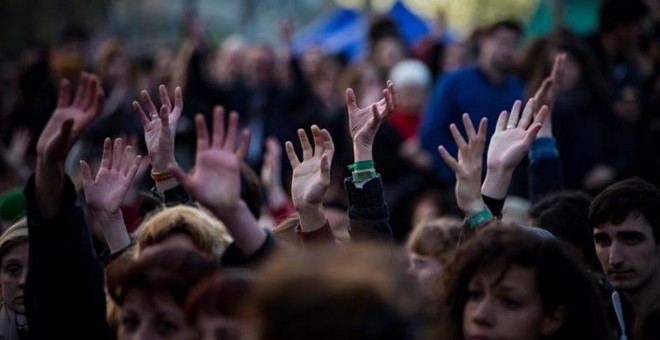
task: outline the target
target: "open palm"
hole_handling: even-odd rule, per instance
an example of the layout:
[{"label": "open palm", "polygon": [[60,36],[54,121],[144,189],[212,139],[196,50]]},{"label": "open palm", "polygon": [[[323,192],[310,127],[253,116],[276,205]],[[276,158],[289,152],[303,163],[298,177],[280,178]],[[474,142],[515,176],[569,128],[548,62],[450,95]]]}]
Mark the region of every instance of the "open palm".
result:
[{"label": "open palm", "polygon": [[517,100],[514,104],[510,116],[505,110],[501,113],[498,119],[495,132],[492,136],[488,150],[487,163],[489,168],[504,169],[512,169],[516,167],[527,154],[532,143],[541,128],[547,114],[548,110],[547,106],[543,105],[536,115],[533,115],[535,103],[535,99],[531,98],[526,105],[522,117],[518,120],[519,113],[522,102]]},{"label": "open palm", "polygon": [[174,164],[174,151],[176,128],[183,109],[183,102],[182,91],[180,87],[175,88],[175,105],[172,107],[167,89],[163,84],[159,88],[159,93],[161,101],[161,107],[158,111],[147,91],[142,91],[142,100],[147,110],[148,114],[144,111],[137,101],[133,102],[134,111],[142,123],[145,133],[145,141],[153,169],[157,172],[162,172],[166,171],[169,164]]},{"label": "open palm", "polygon": [[346,89],[346,99],[348,111],[350,132],[354,143],[360,147],[371,148],[373,141],[378,130],[384,119],[394,110],[398,103],[398,100],[394,86],[392,82],[388,80],[387,88],[383,90],[383,98],[377,102],[373,103],[369,106],[365,108],[358,108],[357,102],[353,89]]},{"label": "open palm", "polygon": [[114,149],[111,145],[111,140],[107,137],[104,143],[103,154],[100,167],[94,179],[92,177],[89,165],[84,161],[80,162],[83,181],[83,187],[85,194],[86,204],[92,209],[106,212],[113,213],[118,211],[125,196],[130,188],[141,161],[141,156],[136,156],[132,146],[124,146],[124,141],[120,138],[116,139],[114,143]]},{"label": "open palm", "polygon": [[214,111],[214,119],[212,140],[209,140],[207,126],[203,116],[199,113],[195,118],[197,134],[197,151],[195,165],[189,174],[183,173],[181,169],[174,167],[169,168],[190,193],[193,198],[206,207],[220,209],[234,208],[240,202],[240,171],[241,163],[245,156],[249,145],[249,133],[246,129],[241,135],[240,142],[236,148],[236,140],[239,121],[239,117],[235,112],[231,113],[226,133],[224,127],[224,110],[218,106]]},{"label": "open palm", "polygon": [[59,89],[59,94],[57,106],[40,136],[37,146],[37,152],[48,159],[49,161],[62,162],[68,154],[70,149],[77,140],[84,129],[90,125],[98,115],[103,99],[103,94],[99,88],[96,76],[83,73],[79,81],[79,85],[73,102],[70,101],[70,83],[66,80],[62,80]]},{"label": "open palm", "polygon": [[304,130],[299,128],[298,133],[303,151],[303,161],[300,162],[294,150],[292,142],[286,142],[286,149],[289,160],[293,169],[292,186],[292,199],[294,206],[298,208],[303,207],[316,206],[322,204],[325,193],[330,183],[330,168],[334,151],[334,144],[329,133],[326,129],[321,130],[318,126],[314,125],[311,129],[315,145],[313,149]]}]

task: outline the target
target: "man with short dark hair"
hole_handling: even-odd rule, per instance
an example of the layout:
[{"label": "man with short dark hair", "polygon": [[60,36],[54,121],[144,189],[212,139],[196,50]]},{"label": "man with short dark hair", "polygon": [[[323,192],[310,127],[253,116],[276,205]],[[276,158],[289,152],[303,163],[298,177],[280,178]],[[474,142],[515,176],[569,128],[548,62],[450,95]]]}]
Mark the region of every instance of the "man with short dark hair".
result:
[{"label": "man with short dark hair", "polygon": [[[513,101],[524,98],[524,90],[523,85],[519,78],[512,74],[514,55],[517,49],[522,31],[521,25],[513,21],[500,21],[487,28],[479,40],[479,57],[476,65],[445,74],[437,83],[422,124],[420,137],[424,148],[433,156],[440,178],[444,181],[450,183],[454,181],[453,172],[444,164],[437,151],[438,145],[443,145],[451,155],[456,153],[456,146],[447,127],[452,123],[460,122],[462,113],[470,113],[471,117],[487,117],[491,122],[495,122],[501,110],[510,110]],[[476,126],[478,122],[473,122]]]},{"label": "man with short dark hair", "polygon": [[589,212],[589,224],[593,229],[596,252],[605,273],[614,289],[631,303],[633,315],[632,322],[628,321],[632,326],[630,333],[640,337],[645,326],[644,322],[648,317],[660,311],[660,191],[651,184],[638,178],[631,178],[615,183],[607,188],[593,200]]}]

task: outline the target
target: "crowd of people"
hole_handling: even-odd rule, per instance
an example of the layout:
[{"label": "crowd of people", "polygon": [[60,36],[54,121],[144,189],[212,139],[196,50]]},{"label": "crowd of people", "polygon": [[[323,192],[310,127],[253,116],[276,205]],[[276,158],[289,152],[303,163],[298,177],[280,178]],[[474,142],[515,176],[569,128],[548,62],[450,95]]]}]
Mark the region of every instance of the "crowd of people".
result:
[{"label": "crowd of people", "polygon": [[525,32],[517,21],[503,20],[477,30],[466,41],[443,42],[441,28],[410,47],[390,17],[373,16],[369,29],[369,54],[364,61],[351,64],[346,56],[313,47],[296,56],[290,49],[290,32],[284,29],[281,44],[249,43],[237,35],[226,38],[217,48],[198,30],[189,31],[177,49],[164,46],[149,56],[131,54],[117,38],[104,41],[92,52],[88,31],[70,25],[53,47],[27,46],[0,97],[2,136],[0,147],[0,338],[10,340],[60,337],[95,339],[599,339],[660,339],[660,192],[660,154],[654,149],[660,141],[660,48],[657,26],[642,0],[603,0],[596,33],[582,38],[565,29],[521,44]]}]

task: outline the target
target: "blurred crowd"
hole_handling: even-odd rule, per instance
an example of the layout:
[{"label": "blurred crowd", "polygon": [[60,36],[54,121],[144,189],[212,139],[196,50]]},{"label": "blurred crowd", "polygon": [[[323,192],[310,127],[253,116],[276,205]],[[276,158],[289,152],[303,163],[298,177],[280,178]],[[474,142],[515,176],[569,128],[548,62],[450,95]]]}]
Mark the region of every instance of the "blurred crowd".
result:
[{"label": "blurred crowd", "polygon": [[[179,46],[162,46],[148,55],[137,55],[126,49],[120,37],[97,40],[93,28],[68,25],[53,45],[27,45],[0,84],[0,239],[1,335],[6,339],[45,338],[54,331],[124,339],[190,339],[205,333],[205,339],[626,339],[654,339],[660,301],[655,284],[660,282],[659,219],[660,151],[660,20],[643,1],[605,0],[601,8],[596,32],[582,37],[560,27],[545,36],[527,39],[521,22],[506,19],[477,29],[465,39],[449,42],[443,39],[446,26],[441,15],[429,35],[409,46],[391,17],[375,14],[370,17],[366,58],[357,62],[314,46],[297,55],[292,49],[292,26],[282,24],[278,43],[253,42],[235,34],[217,43],[196,27],[184,31]],[[652,249],[615,263],[613,245],[620,237],[626,247],[649,241]],[[90,310],[79,320],[68,320],[68,329],[53,316],[68,297],[73,307]],[[350,247],[364,239],[407,248],[408,258],[381,246]],[[649,230],[622,236],[611,229],[631,221]],[[12,305],[8,284],[16,284],[20,302]],[[14,262],[24,265],[24,273],[4,274]],[[318,242],[330,247],[312,252]]]}]

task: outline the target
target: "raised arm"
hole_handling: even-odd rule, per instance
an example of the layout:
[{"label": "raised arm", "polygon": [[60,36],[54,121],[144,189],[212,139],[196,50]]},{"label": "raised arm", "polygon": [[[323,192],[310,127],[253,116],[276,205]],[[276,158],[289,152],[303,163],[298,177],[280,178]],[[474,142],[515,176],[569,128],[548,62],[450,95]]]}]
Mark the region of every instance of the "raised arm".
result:
[{"label": "raised arm", "polygon": [[168,171],[170,165],[176,165],[174,152],[175,148],[175,139],[178,122],[181,116],[184,104],[181,87],[176,87],[174,93],[174,107],[172,105],[168,91],[164,85],[159,85],[159,94],[161,105],[159,110],[145,89],[141,93],[144,109],[137,101],[133,101],[133,108],[144,129],[144,136],[152,168],[151,176],[155,183],[159,198],[163,199],[165,204],[192,204],[188,194],[180,185],[172,173]]},{"label": "raised arm", "polygon": [[278,224],[296,212],[288,197],[282,184],[282,163],[281,165],[282,149],[278,140],[273,137],[268,137],[266,141],[261,174],[261,182],[265,190],[269,213],[274,220],[274,226]]},{"label": "raised arm", "polygon": [[[487,160],[487,172],[481,191],[484,196],[492,199],[503,200],[506,196],[513,172],[526,155],[531,145],[542,126],[548,111],[547,106],[543,105],[534,116],[534,111],[536,100],[532,98],[527,102],[521,117],[520,115],[521,101],[515,101],[510,114],[504,111],[500,114],[488,149]],[[497,215],[501,212],[492,212]]]},{"label": "raised arm", "polygon": [[349,203],[350,235],[355,240],[379,240],[392,241],[392,233],[389,223],[389,212],[384,200],[382,184],[379,176],[376,172],[372,154],[373,143],[377,132],[385,119],[397,107],[398,101],[393,82],[388,81],[387,86],[383,91],[383,98],[364,108],[357,107],[357,100],[352,89],[347,89],[346,95],[350,132],[353,144],[354,159],[355,163],[348,167],[352,170],[352,177],[344,181]]},{"label": "raised arm", "polygon": [[543,82],[541,86],[537,91],[534,97],[537,107],[545,104],[548,108],[548,114],[539,133],[530,148],[528,157],[529,161],[528,173],[529,180],[530,200],[534,203],[540,201],[544,196],[562,189],[564,185],[561,161],[553,133],[552,116],[554,105],[560,88],[562,83],[563,71],[563,67],[566,55],[561,54],[556,56],[551,74]]},{"label": "raised arm", "polygon": [[288,140],[285,145],[288,158],[293,169],[291,193],[294,206],[299,215],[301,233],[310,233],[318,230],[325,229],[329,239],[334,239],[323,209],[323,200],[330,183],[330,168],[335,149],[332,139],[328,131],[313,125],[311,129],[314,142],[314,148],[310,143],[304,129],[299,129],[298,133],[303,153],[303,159],[301,163],[295,152],[293,144]]},{"label": "raised arm", "polygon": [[[29,266],[26,283],[26,308],[31,338],[38,339],[50,338],[54,334],[65,334],[72,338],[93,338],[104,339],[112,337],[105,319],[105,295],[103,289],[103,273],[101,264],[94,253],[89,230],[78,202],[73,184],[64,172],[64,162],[73,144],[98,115],[103,100],[96,76],[82,74],[74,101],[70,102],[70,84],[65,80],[61,82],[57,107],[50,118],[38,141],[37,150],[37,167],[34,180],[30,180],[25,190],[26,195],[30,250]],[[73,312],[61,313],[63,305]]]},{"label": "raised arm", "polygon": [[137,155],[131,146],[126,146],[121,138],[116,139],[113,147],[109,137],[104,142],[103,153],[100,167],[94,179],[88,163],[84,161],[80,161],[86,204],[92,221],[100,226],[111,253],[115,254],[128,247],[131,243],[120,208],[122,202],[131,186],[140,164],[141,156]]},{"label": "raised arm", "polygon": [[216,107],[213,113],[214,120],[211,138],[209,137],[206,123],[203,115],[199,114],[195,117],[195,122],[197,134],[197,148],[195,165],[190,173],[186,174],[175,165],[171,165],[169,169],[189,192],[196,201],[208,209],[223,222],[234,239],[237,246],[245,255],[249,256],[259,251],[267,240],[267,233],[260,228],[256,219],[240,196],[240,166],[247,152],[249,144],[249,130],[244,130],[240,136],[240,143],[236,143],[238,131],[239,119],[238,114],[234,112],[230,113],[229,123],[226,130],[224,124],[224,109]]}]

